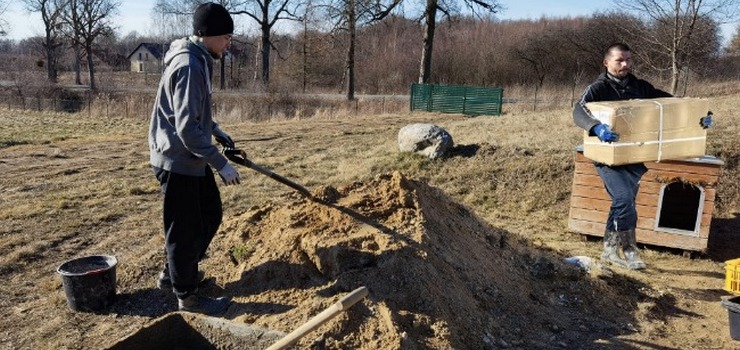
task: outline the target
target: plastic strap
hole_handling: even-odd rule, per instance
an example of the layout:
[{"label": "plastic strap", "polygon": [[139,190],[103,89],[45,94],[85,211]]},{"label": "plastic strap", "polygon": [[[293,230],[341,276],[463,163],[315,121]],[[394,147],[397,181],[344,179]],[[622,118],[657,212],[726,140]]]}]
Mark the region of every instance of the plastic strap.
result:
[{"label": "plastic strap", "polygon": [[623,142],[608,144],[601,142],[592,142],[590,141],[584,142],[584,145],[589,145],[609,147],[616,148],[623,147],[636,146],[640,146],[665,143],[666,144],[676,142],[684,142],[701,140],[705,140],[707,138],[702,136],[696,137],[680,138],[658,141],[650,141],[628,142]]},{"label": "plastic strap", "polygon": [[658,154],[656,162],[660,162],[662,158],[663,133],[663,110],[664,112],[663,105],[659,102],[655,101],[651,101],[654,103],[658,105],[660,109],[659,118],[658,142]]}]

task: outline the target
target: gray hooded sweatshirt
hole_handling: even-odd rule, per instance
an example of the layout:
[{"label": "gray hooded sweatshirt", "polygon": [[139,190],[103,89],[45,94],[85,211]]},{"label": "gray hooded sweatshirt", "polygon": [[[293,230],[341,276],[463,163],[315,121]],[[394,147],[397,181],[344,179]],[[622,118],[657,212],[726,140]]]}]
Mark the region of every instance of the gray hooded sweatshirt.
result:
[{"label": "gray hooded sweatshirt", "polygon": [[195,43],[188,38],[174,40],[165,56],[164,62],[166,66],[160,82],[152,114],[149,134],[150,162],[152,166],[183,175],[196,176],[205,176],[206,164],[220,171],[225,165],[227,160],[212,142],[212,134],[217,125],[212,118],[211,103],[211,80],[212,58],[205,48]]}]

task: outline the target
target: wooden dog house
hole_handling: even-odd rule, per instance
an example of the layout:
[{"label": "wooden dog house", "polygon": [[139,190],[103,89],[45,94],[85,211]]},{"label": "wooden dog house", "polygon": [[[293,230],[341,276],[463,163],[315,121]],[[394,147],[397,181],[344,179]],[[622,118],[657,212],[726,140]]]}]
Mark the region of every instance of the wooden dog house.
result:
[{"label": "wooden dog house", "polygon": [[[636,201],[638,217],[636,236],[638,243],[682,249],[686,252],[696,251],[703,252],[707,248],[709,232],[716,194],[715,188],[723,162],[715,157],[704,156],[699,158],[654,162],[645,162],[648,172],[642,177]],[[575,154],[575,166],[568,226],[570,231],[585,235],[603,237],[611,200],[591,160],[584,156],[580,146]]]}]

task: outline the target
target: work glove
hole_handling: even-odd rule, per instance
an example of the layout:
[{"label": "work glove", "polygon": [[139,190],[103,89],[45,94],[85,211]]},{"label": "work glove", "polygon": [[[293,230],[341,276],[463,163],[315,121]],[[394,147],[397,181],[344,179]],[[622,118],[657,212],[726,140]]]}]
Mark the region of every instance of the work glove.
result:
[{"label": "work glove", "polygon": [[232,166],[228,163],[226,163],[223,168],[218,171],[222,179],[226,185],[234,185],[240,183],[240,179],[238,171]]},{"label": "work glove", "polygon": [[600,141],[605,142],[615,142],[619,140],[619,134],[612,131],[607,124],[597,124],[593,129],[594,134],[598,137]]},{"label": "work glove", "polygon": [[712,124],[713,120],[712,119],[713,114],[710,110],[707,115],[701,118],[700,119],[700,125],[701,125],[703,129],[705,129],[709,128]]},{"label": "work glove", "polygon": [[235,148],[235,145],[232,139],[228,134],[223,131],[218,127],[216,127],[213,131],[213,135],[218,143],[222,145],[223,147],[228,148]]}]

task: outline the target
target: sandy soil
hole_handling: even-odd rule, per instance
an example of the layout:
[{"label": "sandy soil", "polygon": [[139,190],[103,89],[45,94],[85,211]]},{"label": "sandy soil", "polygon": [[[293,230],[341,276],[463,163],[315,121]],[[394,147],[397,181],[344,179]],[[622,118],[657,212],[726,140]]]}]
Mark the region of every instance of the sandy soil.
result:
[{"label": "sandy soil", "polygon": [[[573,255],[599,256],[600,242],[569,233],[565,230],[572,168],[571,144],[579,135],[574,130],[562,147],[510,146],[502,135],[499,142],[459,137],[459,156],[436,162],[396,156],[394,148],[396,130],[409,122],[435,122],[460,135],[465,129],[490,128],[504,136],[521,133],[512,116],[482,120],[448,116],[415,114],[339,120],[314,120],[231,125],[230,130],[258,161],[310,187],[319,198],[334,195],[330,203],[315,202],[245,168],[243,187],[222,189],[226,212],[223,224],[202,266],[208,277],[203,289],[210,295],[230,295],[235,300],[224,319],[288,333],[357,287],[366,286],[370,292],[367,298],[302,339],[296,348],[346,349],[740,349],[740,343],[729,338],[728,313],[719,302],[724,293],[724,260],[739,256],[740,221],[732,198],[726,198],[713,223],[709,250],[691,260],[674,250],[644,246],[643,256],[650,268],[642,272],[598,268],[588,274],[562,260]],[[144,121],[118,121],[113,128],[105,122],[92,132],[35,143],[21,143],[0,149],[2,200],[10,204],[1,210],[0,247],[0,349],[104,349],[177,308],[173,295],[153,287],[162,262],[159,191],[147,165]],[[92,254],[113,254],[119,259],[116,303],[98,313],[70,312],[55,268],[66,259]],[[495,187],[465,169],[486,169],[489,173],[518,175],[511,157],[530,167],[553,160],[566,163],[541,177],[557,190],[547,197],[529,187]],[[723,174],[719,182],[736,182],[736,161]],[[565,116],[558,118],[564,129],[571,128]]]}]

